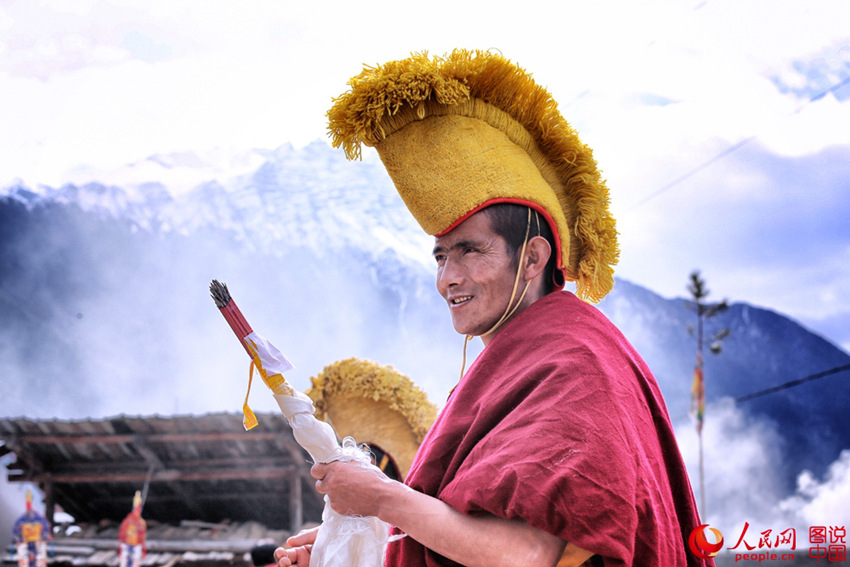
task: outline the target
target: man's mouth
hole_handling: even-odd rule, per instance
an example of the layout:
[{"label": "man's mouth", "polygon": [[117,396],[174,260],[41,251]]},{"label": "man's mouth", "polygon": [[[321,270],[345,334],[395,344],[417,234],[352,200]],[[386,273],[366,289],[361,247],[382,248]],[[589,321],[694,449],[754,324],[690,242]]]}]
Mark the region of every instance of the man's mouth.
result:
[{"label": "man's mouth", "polygon": [[472,299],[472,296],[458,296],[460,297],[455,297],[450,299],[449,301],[450,305],[454,306],[462,304]]}]

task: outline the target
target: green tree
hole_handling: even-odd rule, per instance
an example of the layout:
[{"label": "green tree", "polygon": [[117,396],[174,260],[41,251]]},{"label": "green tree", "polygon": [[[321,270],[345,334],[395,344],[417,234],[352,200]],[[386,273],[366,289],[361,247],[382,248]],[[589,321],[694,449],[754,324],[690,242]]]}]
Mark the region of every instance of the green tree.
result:
[{"label": "green tree", "polygon": [[[706,286],[706,281],[701,277],[699,269],[690,273],[690,281],[687,287],[693,299],[693,303],[687,303],[687,307],[695,311],[697,315],[697,325],[696,332],[698,351],[701,355],[703,345],[707,343],[712,354],[719,354],[722,350],[722,341],[731,333],[728,328],[721,329],[706,339],[704,332],[704,321],[728,309],[728,303],[725,299],[716,303],[710,303],[705,300],[710,292]],[[689,334],[694,335],[694,326],[688,326]]]}]

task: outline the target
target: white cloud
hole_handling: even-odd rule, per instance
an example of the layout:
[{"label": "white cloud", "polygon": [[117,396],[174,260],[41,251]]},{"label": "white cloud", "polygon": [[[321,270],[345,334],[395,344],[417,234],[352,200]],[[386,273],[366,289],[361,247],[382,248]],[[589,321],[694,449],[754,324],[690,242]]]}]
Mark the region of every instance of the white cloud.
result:
[{"label": "white cloud", "polygon": [[[769,529],[775,535],[790,528],[797,530],[797,548],[808,546],[808,527],[813,526],[845,526],[850,524],[850,513],[846,505],[850,498],[850,450],[843,451],[838,459],[830,465],[823,480],[817,480],[808,470],[799,474],[797,490],[789,495],[783,487],[778,473],[782,468],[782,436],[776,424],[752,417],[727,399],[710,406],[703,429],[705,481],[707,516],[702,520],[723,532],[727,547],[733,547],[744,529],[744,523],[749,524],[745,540],[751,545],[757,545],[761,532]],[[677,425],[677,438],[689,472],[695,495],[700,499],[698,439],[693,424]]]},{"label": "white cloud", "polygon": [[[88,161],[97,161],[99,152],[121,152],[125,163],[142,158],[140,146],[158,145],[161,152],[178,147],[174,137],[189,137],[187,131],[198,132],[188,143],[267,145],[291,141],[302,144],[324,136],[324,113],[331,97],[343,91],[346,78],[356,73],[362,63],[374,63],[424,48],[438,53],[456,46],[497,48],[533,72],[540,82],[549,87],[592,139],[613,149],[606,150],[612,170],[636,153],[651,158],[698,147],[719,137],[731,143],[762,131],[797,104],[777,92],[760,68],[775,67],[775,73],[790,65],[789,57],[829,48],[832,34],[822,26],[794,51],[783,37],[788,26],[819,18],[818,8],[802,10],[786,5],[779,22],[761,22],[765,7],[712,2],[703,6],[669,2],[600,5],[531,3],[529,10],[511,15],[512,28],[504,29],[505,14],[497,10],[482,11],[473,6],[453,6],[454,18],[446,18],[439,9],[406,13],[387,2],[377,3],[372,10],[328,18],[335,6],[256,2],[238,6],[219,2],[152,2],[142,10],[131,3],[104,1],[68,4],[74,9],[60,9],[65,3],[38,4],[11,2],[5,14],[15,22],[13,35],[5,40],[7,81],[22,76],[39,77],[52,107],[76,117],[118,113],[131,124],[128,133],[117,140],[87,146]],[[141,96],[158,114],[145,133],[135,126],[132,112]],[[45,136],[64,148],[80,122],[71,118],[57,124]],[[281,115],[280,107],[298,108],[277,131],[255,118],[259,108]],[[199,127],[196,121],[175,119],[174,115],[193,114],[195,106],[216,108],[215,118],[203,113],[218,129]],[[77,153],[56,151],[43,158],[39,165],[65,161],[49,171],[60,171],[76,165]],[[40,106],[21,96],[13,100],[24,116],[38,120]],[[633,93],[646,93],[675,101],[662,108],[644,104]],[[84,92],[86,97],[71,104],[59,102],[66,93]],[[537,42],[528,42],[521,30],[531,22]],[[131,60],[151,63],[153,68],[142,71]],[[98,75],[82,72],[92,66],[108,71]],[[233,123],[249,109],[251,119]],[[107,103],[97,92],[111,93]],[[113,124],[108,114],[99,124]]]},{"label": "white cloud", "polygon": [[844,450],[836,461],[830,465],[823,480],[818,480],[810,471],[804,471],[799,475],[797,493],[781,502],[781,508],[795,514],[799,517],[801,524],[812,526],[847,526],[850,522],[850,509],[847,505],[850,500],[850,450]]},{"label": "white cloud", "polygon": [[[175,0],[138,3],[122,0],[36,3],[15,0],[0,5],[0,88],[5,100],[0,112],[0,186],[20,177],[30,184],[78,181],[82,171],[112,171],[156,153],[277,147],[289,141],[297,147],[326,137],[324,112],[364,63],[374,64],[424,49],[438,54],[456,47],[495,48],[530,71],[558,99],[563,113],[592,148],[608,181],[622,236],[623,259],[617,274],[667,295],[682,295],[685,277],[694,267],[703,269],[719,295],[770,307],[805,320],[824,333],[850,324],[816,324],[830,313],[850,314],[848,280],[837,266],[846,261],[841,242],[823,241],[823,234],[799,238],[798,249],[824,250],[795,270],[764,253],[762,261],[741,261],[740,252],[774,246],[763,234],[779,207],[761,212],[767,200],[799,208],[794,187],[777,176],[780,161],[747,163],[740,158],[753,150],[791,160],[820,155],[829,148],[850,148],[850,129],[836,126],[850,121],[850,85],[813,102],[812,94],[847,75],[850,40],[845,24],[850,8],[840,0],[813,3],[762,1],[543,2],[532,1],[513,11],[439,1],[424,9],[383,0],[352,12],[344,2],[248,2]],[[815,217],[836,208],[822,199],[805,214]],[[819,192],[847,192],[837,175]],[[746,139],[744,149],[711,161]]]},{"label": "white cloud", "polygon": [[[727,539],[733,532],[740,534],[745,522],[762,530],[769,528],[779,531],[788,527],[777,507],[783,496],[779,475],[782,439],[775,424],[754,419],[728,401],[712,405],[706,416],[702,435],[705,479],[705,516],[702,520],[721,530]],[[690,423],[677,426],[677,438],[692,482],[694,493],[702,510],[699,482],[699,442],[694,426]]]}]

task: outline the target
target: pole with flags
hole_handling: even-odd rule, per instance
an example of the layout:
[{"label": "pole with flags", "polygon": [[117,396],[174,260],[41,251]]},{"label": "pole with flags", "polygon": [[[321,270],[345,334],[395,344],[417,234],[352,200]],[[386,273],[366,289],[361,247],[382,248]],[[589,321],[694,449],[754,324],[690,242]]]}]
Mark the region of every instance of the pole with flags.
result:
[{"label": "pole with flags", "polygon": [[[705,415],[705,384],[703,366],[703,347],[704,339],[703,320],[726,310],[728,306],[726,300],[716,303],[706,303],[705,300],[709,293],[704,279],[701,278],[699,271],[695,271],[690,274],[690,282],[688,288],[694,300],[694,304],[697,315],[697,354],[691,389],[690,413],[695,422],[698,437],[699,455],[700,517],[706,521],[706,505],[704,471],[703,438],[702,433]],[[719,354],[722,349],[721,343],[729,334],[729,329],[723,329],[710,337],[709,350],[714,354]],[[693,328],[688,329],[693,335]]]},{"label": "pole with flags", "polygon": [[703,443],[702,432],[704,418],[705,404],[705,387],[703,371],[703,361],[700,341],[691,389],[691,398],[690,413],[695,422],[698,437],[699,451],[700,516],[705,521],[706,513],[704,475]]}]

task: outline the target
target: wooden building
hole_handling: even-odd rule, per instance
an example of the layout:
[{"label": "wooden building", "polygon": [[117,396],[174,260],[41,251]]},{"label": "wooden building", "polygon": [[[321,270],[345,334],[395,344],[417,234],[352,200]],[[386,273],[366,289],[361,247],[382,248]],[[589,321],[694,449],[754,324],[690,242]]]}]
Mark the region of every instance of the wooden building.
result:
[{"label": "wooden building", "polygon": [[[148,524],[148,556],[143,565],[249,565],[246,554],[258,540],[268,538],[280,543],[292,532],[321,519],[322,500],[315,491],[308,454],[295,441],[285,418],[279,414],[259,414],[260,427],[245,432],[241,414],[220,413],[197,416],[153,417],[119,416],[101,420],[70,421],[14,419],[0,420],[0,457],[13,452],[16,458],[6,468],[9,482],[31,482],[39,487],[45,498],[45,514],[54,527],[54,555],[49,564],[88,566],[117,565],[118,525],[132,509],[133,494],[138,490],[144,492],[143,516]],[[74,525],[57,525],[52,513],[56,505],[74,518]]]}]

